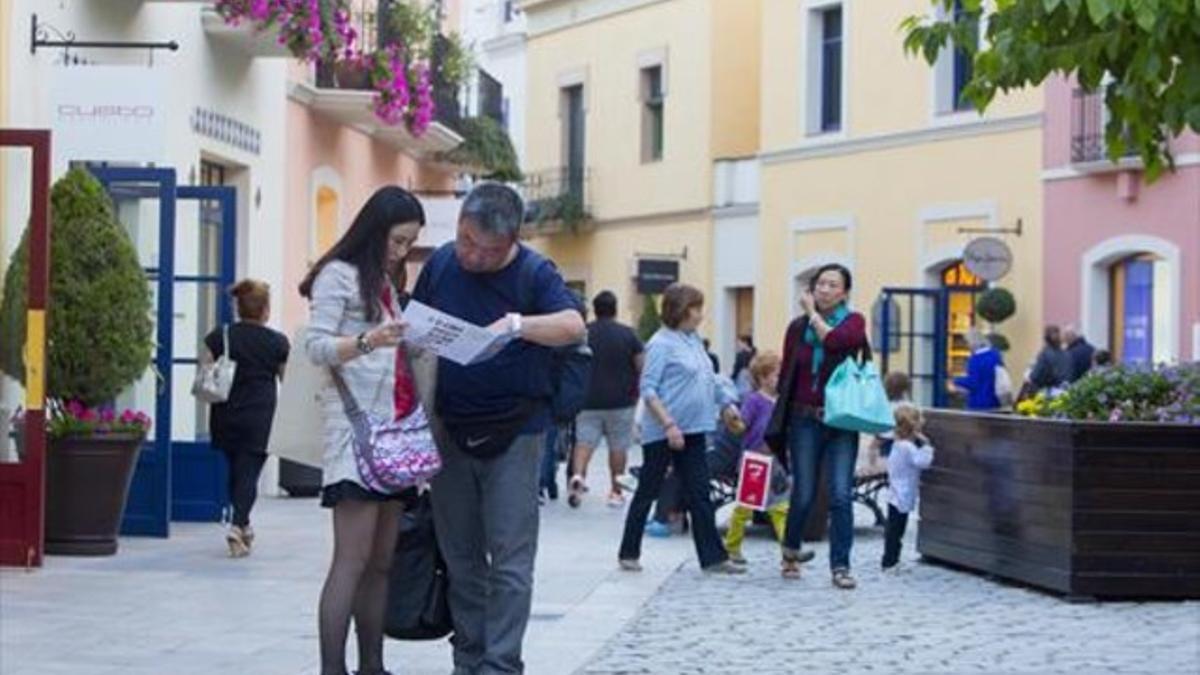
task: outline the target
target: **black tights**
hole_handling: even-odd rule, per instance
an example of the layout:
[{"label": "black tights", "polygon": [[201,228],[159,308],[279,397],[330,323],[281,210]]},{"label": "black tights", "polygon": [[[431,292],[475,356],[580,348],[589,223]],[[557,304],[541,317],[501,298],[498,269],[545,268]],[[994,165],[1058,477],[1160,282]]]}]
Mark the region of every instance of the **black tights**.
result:
[{"label": "black tights", "polygon": [[321,594],[319,613],[319,626],[322,675],[344,675],[346,645],[351,617],[355,624],[359,658],[359,672],[368,675],[383,672],[383,628],[388,592],[388,579],[399,528],[400,503],[395,501],[375,502],[346,499],[340,502],[333,508],[334,538],[333,560]]}]

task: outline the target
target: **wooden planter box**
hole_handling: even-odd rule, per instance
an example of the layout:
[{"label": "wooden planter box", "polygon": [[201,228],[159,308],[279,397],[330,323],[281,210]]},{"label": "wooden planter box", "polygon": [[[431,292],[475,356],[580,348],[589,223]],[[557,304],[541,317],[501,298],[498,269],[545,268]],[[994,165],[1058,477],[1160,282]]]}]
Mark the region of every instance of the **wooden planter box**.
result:
[{"label": "wooden planter box", "polygon": [[1083,423],[947,411],[929,411],[926,430],[936,448],[934,464],[922,477],[918,550],[924,557],[1072,596],[1118,598],[1200,598],[1200,426],[1135,423]]}]

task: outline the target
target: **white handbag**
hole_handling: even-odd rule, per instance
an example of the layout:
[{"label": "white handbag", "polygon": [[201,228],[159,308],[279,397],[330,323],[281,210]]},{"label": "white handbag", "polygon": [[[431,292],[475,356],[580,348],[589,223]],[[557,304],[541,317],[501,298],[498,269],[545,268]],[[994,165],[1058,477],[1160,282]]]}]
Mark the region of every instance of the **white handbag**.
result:
[{"label": "white handbag", "polygon": [[198,365],[191,392],[200,401],[212,404],[227,402],[230,394],[237,368],[237,362],[230,357],[229,325],[223,327],[223,353],[212,363]]},{"label": "white handbag", "polygon": [[994,384],[994,392],[1002,407],[1010,407],[1013,403],[1014,393],[1011,379],[1007,370],[1004,366],[999,364],[995,366],[994,373],[995,377]]}]

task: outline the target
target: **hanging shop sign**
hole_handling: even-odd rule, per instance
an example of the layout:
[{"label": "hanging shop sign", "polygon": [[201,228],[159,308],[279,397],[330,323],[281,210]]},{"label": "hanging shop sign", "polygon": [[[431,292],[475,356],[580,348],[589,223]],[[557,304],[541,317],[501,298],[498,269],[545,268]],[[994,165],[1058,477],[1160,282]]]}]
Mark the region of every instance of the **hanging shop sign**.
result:
[{"label": "hanging shop sign", "polygon": [[971,241],[964,250],[963,261],[968,270],[977,277],[990,282],[999,280],[1008,274],[1012,267],[1013,257],[1012,251],[1004,241],[994,237],[981,237]]},{"label": "hanging shop sign", "polygon": [[661,259],[637,259],[636,285],[638,293],[643,295],[660,294],[669,286],[679,280],[680,264],[679,260]]},{"label": "hanging shop sign", "polygon": [[140,66],[106,66],[79,65],[52,69],[48,108],[51,119],[55,173],[64,171],[72,161],[104,162],[136,164],[165,163],[168,95],[168,80],[165,69]]}]

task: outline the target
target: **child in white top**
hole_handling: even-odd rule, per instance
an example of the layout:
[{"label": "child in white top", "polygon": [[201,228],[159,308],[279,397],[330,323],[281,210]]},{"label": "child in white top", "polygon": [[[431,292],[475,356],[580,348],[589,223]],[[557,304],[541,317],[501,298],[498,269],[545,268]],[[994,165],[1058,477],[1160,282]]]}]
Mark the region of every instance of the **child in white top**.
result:
[{"label": "child in white top", "polygon": [[933,448],[922,432],[923,422],[920,410],[911,404],[901,404],[895,408],[895,440],[887,459],[889,483],[891,491],[888,509],[888,518],[885,530],[885,549],[881,565],[885,571],[894,568],[899,562],[902,540],[907,524],[909,514],[915,507],[918,496],[920,473],[932,464]]}]

